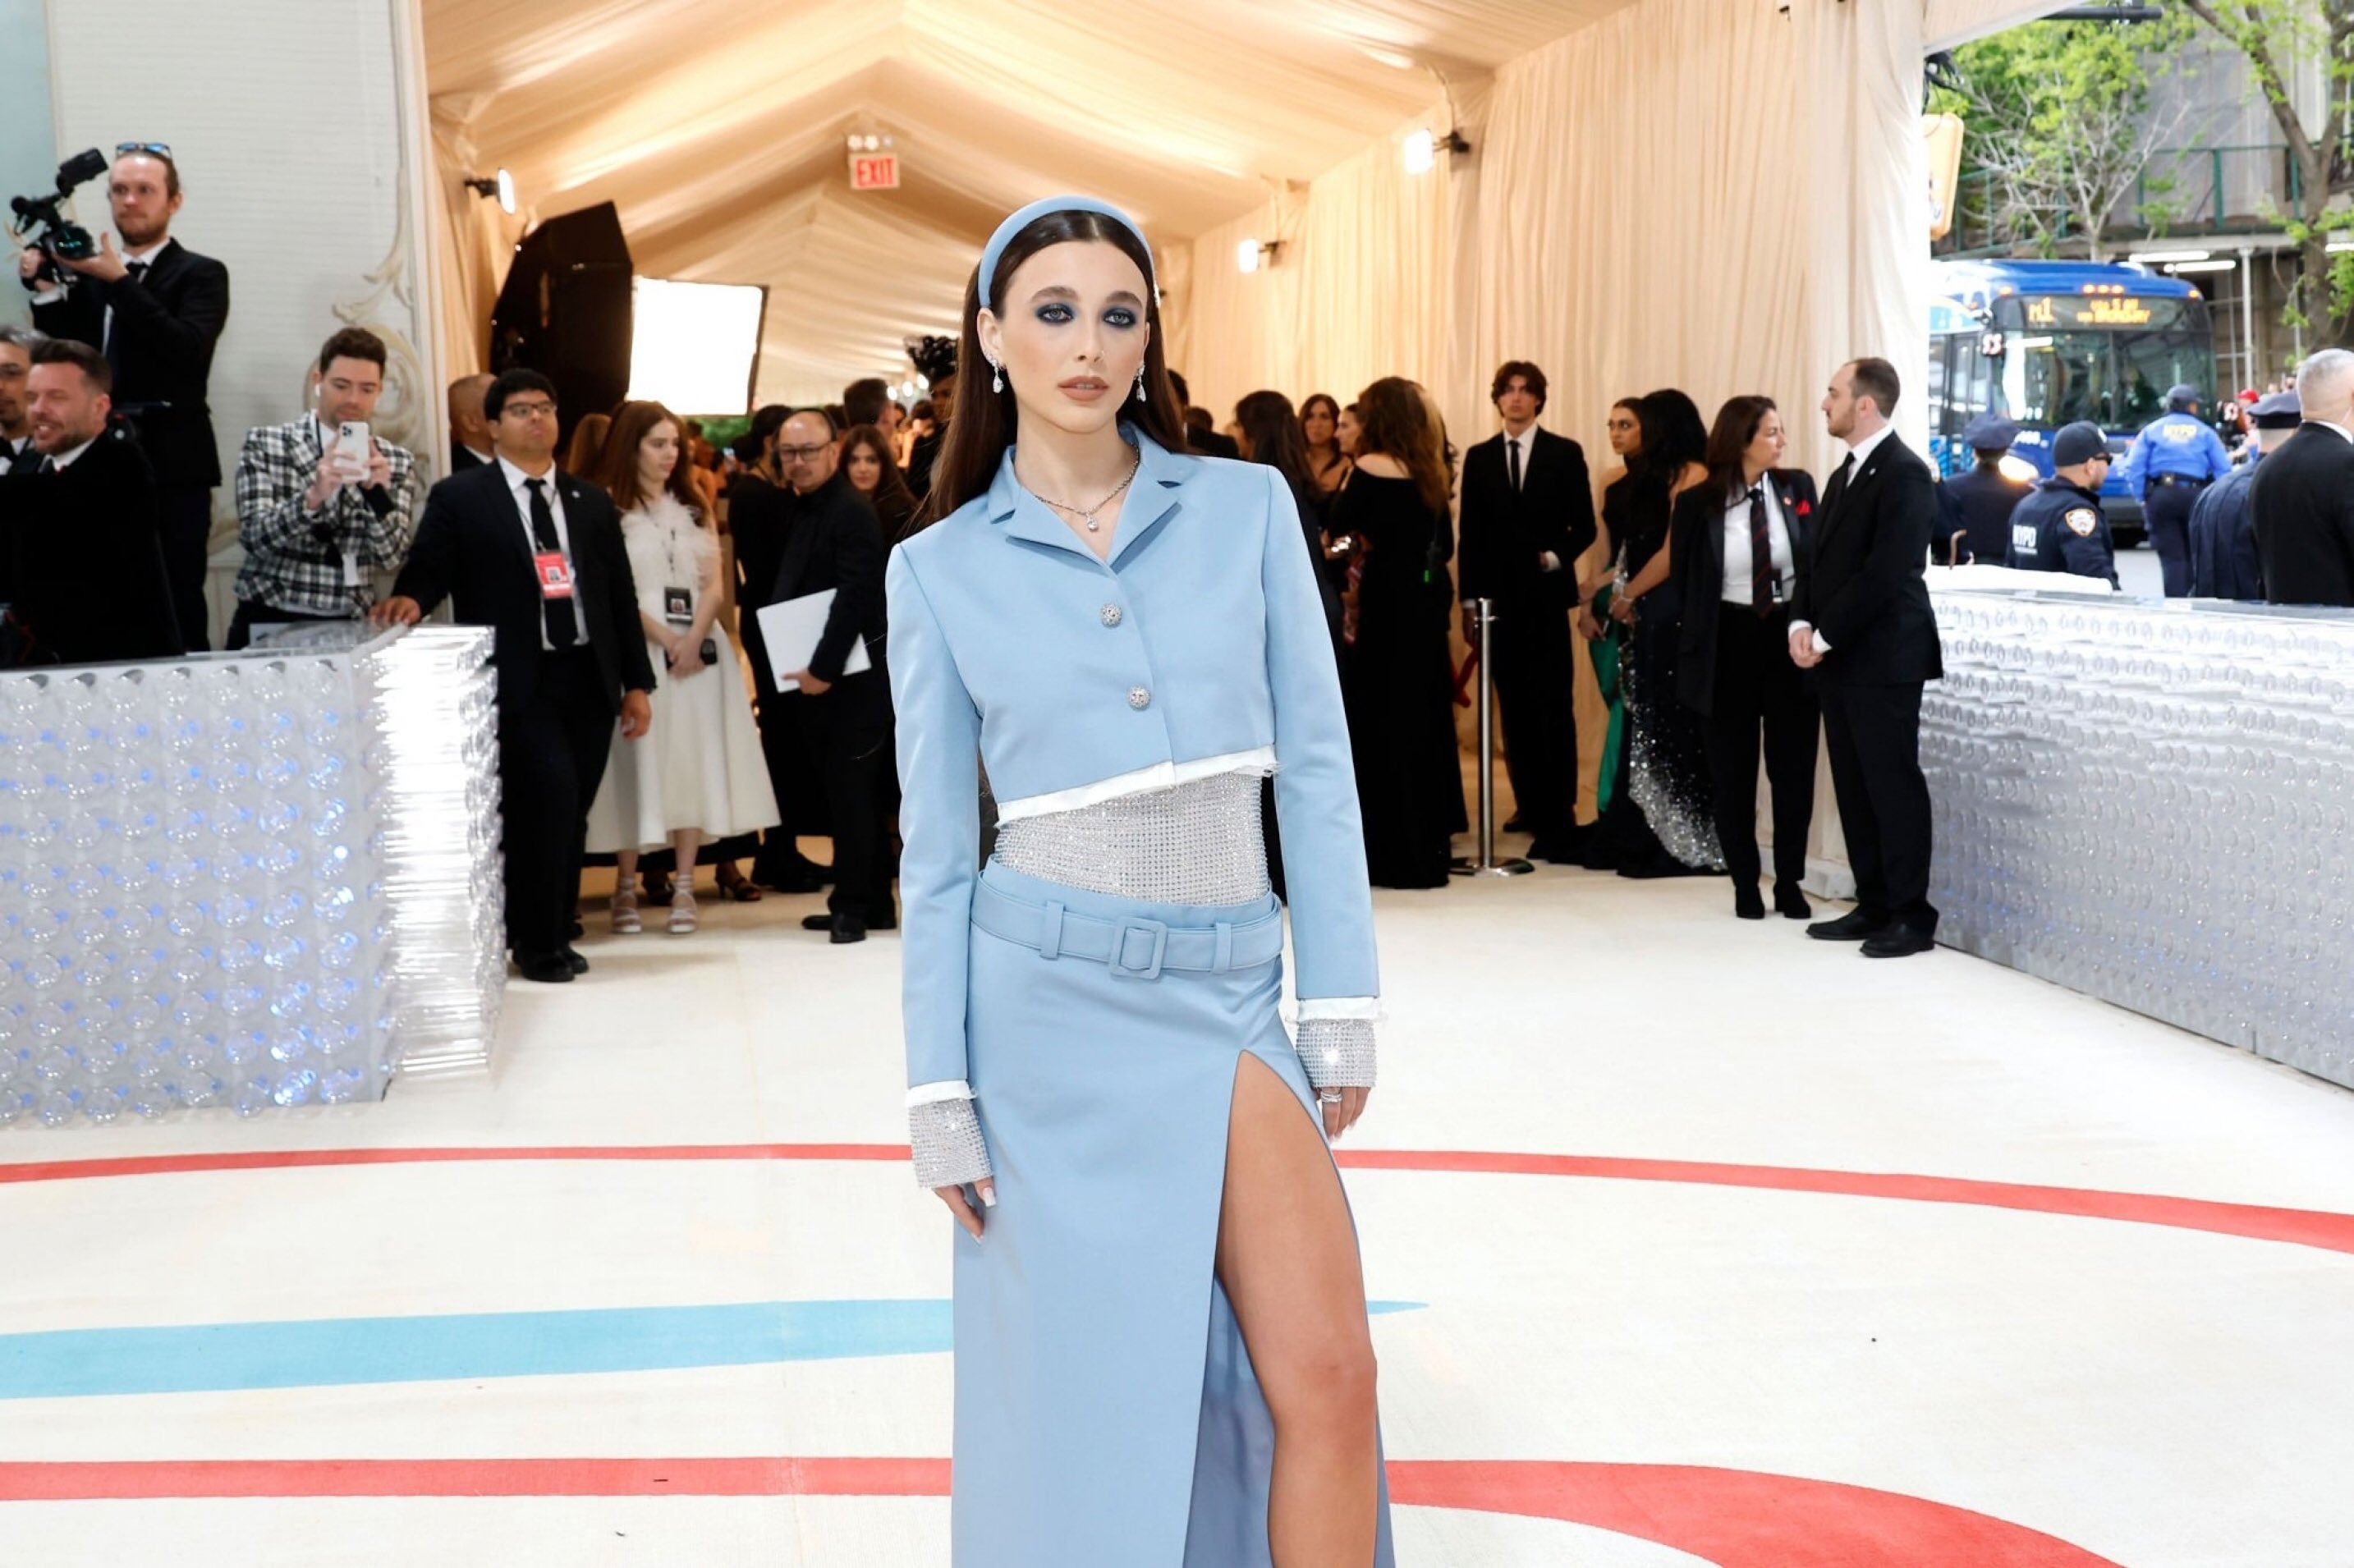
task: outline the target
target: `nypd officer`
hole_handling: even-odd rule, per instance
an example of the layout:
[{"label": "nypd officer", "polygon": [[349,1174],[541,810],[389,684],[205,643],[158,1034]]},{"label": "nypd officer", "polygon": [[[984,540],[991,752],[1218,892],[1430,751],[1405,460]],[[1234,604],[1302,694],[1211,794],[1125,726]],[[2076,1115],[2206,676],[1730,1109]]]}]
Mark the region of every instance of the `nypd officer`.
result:
[{"label": "nypd officer", "polygon": [[2088,420],[2062,427],[2052,438],[2053,476],[2040,482],[2011,514],[2008,566],[2017,569],[2065,572],[2106,579],[2113,588],[2119,587],[2110,532],[2098,496],[2111,460],[2103,430]]},{"label": "nypd officer", "polygon": [[2168,389],[2168,412],[2144,428],[2128,454],[2120,476],[2132,494],[2142,501],[2148,536],[2160,559],[2166,597],[2186,597],[2192,591],[2188,521],[2200,493],[2211,482],[2226,477],[2232,469],[2229,455],[2214,430],[2200,419],[2197,388],[2183,383]]},{"label": "nypd officer", "polygon": [[2249,497],[2258,461],[2265,450],[2278,446],[2302,421],[2297,394],[2289,390],[2257,400],[2250,410],[2252,427],[2245,448],[2246,459],[2230,476],[2200,493],[2190,523],[2194,597],[2260,601],[2264,598]]},{"label": "nypd officer", "polygon": [[2020,425],[2009,418],[1988,411],[1975,418],[1962,433],[1962,439],[1976,453],[1976,465],[1968,471],[1946,482],[1941,488],[1946,512],[1944,536],[1932,541],[1933,556],[1942,564],[1959,566],[1979,561],[2000,565],[2009,546],[2009,516],[2020,501],[2030,493],[2031,484],[2004,474],[2000,465],[2020,433]]}]

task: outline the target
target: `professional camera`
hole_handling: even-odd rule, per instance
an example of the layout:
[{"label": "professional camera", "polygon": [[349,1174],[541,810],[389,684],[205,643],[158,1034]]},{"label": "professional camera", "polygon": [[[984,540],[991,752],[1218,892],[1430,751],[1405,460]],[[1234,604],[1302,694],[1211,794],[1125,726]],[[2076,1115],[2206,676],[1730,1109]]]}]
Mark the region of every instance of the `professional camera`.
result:
[{"label": "professional camera", "polygon": [[59,262],[86,260],[97,254],[98,246],[89,230],[66,219],[59,207],[76,187],[106,172],[110,163],[95,147],[65,162],[58,170],[56,192],[41,197],[16,196],[11,199],[11,208],[25,229],[20,238],[42,249],[49,258],[36,275],[36,280],[64,283],[70,276]]}]

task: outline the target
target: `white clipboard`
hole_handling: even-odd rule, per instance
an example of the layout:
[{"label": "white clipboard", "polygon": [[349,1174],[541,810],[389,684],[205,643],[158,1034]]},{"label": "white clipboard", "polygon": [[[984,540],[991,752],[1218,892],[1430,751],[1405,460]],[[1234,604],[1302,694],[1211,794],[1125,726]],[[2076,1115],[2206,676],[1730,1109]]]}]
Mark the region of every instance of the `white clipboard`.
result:
[{"label": "white clipboard", "polygon": [[[837,591],[831,588],[758,608],[755,615],[768,652],[777,689],[780,692],[800,690],[799,681],[789,677],[807,668],[825,628]],[[844,676],[870,670],[874,665],[864,636],[854,638],[842,673]]]}]

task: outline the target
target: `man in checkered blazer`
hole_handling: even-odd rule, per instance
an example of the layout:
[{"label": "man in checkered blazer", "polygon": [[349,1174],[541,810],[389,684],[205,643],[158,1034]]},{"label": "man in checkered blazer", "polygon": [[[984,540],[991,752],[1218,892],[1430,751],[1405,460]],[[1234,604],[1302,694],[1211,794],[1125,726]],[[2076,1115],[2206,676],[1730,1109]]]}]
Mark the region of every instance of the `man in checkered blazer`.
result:
[{"label": "man in checkered blazer", "polygon": [[315,411],[290,423],[249,430],[235,477],[241,541],[247,557],[235,583],[239,603],[225,645],[231,650],[247,646],[255,624],[353,620],[366,616],[374,602],[371,568],[398,572],[413,539],[419,488],[414,457],[407,450],[372,435],[366,455],[336,451],[341,424],[369,421],[383,387],[387,351],[381,339],[362,328],[345,328],[327,339],[312,376]]}]

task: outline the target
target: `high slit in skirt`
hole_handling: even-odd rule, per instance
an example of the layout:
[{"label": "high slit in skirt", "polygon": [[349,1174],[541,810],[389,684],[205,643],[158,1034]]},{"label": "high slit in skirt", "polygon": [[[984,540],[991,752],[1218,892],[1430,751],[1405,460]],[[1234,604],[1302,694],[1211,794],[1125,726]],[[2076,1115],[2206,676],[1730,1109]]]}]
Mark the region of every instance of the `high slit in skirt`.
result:
[{"label": "high slit in skirt", "polygon": [[[1316,1099],[1278,1014],[1282,959],[1220,971],[1166,969],[1149,980],[1080,956],[1055,957],[973,927],[967,1037],[970,1081],[993,1165],[997,1206],[986,1212],[983,1240],[955,1231],[955,1446],[952,1528],[956,1568],[1270,1568],[1267,1520],[1275,1432],[1215,1266],[1231,1107],[1243,1054],[1258,1056],[1316,1118]],[[1021,902],[1113,922],[1125,916],[1180,929],[1245,924],[1277,914],[1272,895],[1245,906],[1169,906],[1096,893],[1017,874],[992,861],[982,872],[987,886]],[[1375,1568],[1394,1568],[1385,1478],[1381,1486]]]}]

